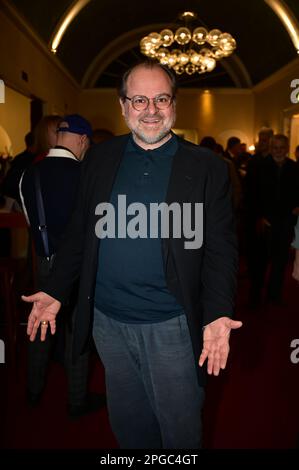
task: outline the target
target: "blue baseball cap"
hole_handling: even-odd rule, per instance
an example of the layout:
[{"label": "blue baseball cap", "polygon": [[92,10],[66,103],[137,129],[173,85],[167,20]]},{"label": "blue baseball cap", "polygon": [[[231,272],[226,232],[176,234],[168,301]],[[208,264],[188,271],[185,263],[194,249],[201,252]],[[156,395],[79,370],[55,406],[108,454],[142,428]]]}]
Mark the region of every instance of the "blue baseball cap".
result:
[{"label": "blue baseball cap", "polygon": [[65,116],[59,125],[57,129],[57,132],[68,132],[77,134],[82,135],[87,135],[90,139],[92,135],[92,128],[89,122],[79,114],[71,114],[73,115],[69,115]]}]

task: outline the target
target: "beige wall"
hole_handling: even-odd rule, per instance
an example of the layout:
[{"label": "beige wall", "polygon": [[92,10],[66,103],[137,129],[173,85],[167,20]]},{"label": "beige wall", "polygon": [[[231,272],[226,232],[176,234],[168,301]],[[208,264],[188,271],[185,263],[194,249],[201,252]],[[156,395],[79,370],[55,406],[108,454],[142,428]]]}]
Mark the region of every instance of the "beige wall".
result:
[{"label": "beige wall", "polygon": [[[4,12],[0,10],[0,22],[1,26],[0,37],[1,77],[7,85],[21,92],[27,96],[34,96],[41,99],[45,102],[45,112],[50,113],[54,112],[59,113],[71,112],[76,111],[79,88],[75,83],[58,63],[57,59],[49,52],[47,48],[19,17],[18,18],[13,11],[7,10]],[[24,70],[28,76],[28,82],[25,82],[21,76]]]},{"label": "beige wall", "polygon": [[[200,90],[180,90],[177,102],[177,117],[176,128],[183,129],[191,129],[196,131],[198,136],[199,140],[205,135],[213,135],[218,141],[224,145],[228,137],[232,135],[238,136],[249,145],[253,142],[254,114],[254,100],[252,92],[247,90],[216,90],[206,93]],[[78,108],[80,112],[89,119],[94,127],[107,128],[118,135],[128,131],[122,117],[115,89],[91,89],[82,91],[79,100]]]},{"label": "beige wall", "polygon": [[197,90],[193,89],[183,90],[179,91],[177,103],[177,117],[176,128],[193,128],[197,130],[200,142],[202,137],[209,135],[213,136],[218,142],[225,146],[227,139],[231,136],[236,136],[249,145],[251,145],[253,137],[254,99],[251,90],[229,89]]},{"label": "beige wall", "polygon": [[114,134],[119,135],[128,132],[128,130],[124,122],[121,114],[120,107],[116,91],[113,89],[92,89],[88,90],[83,90],[79,96],[78,105],[79,113],[90,120],[93,128],[105,128],[113,132]]},{"label": "beige wall", "polygon": [[5,103],[0,103],[0,153],[6,153],[5,147],[8,147],[9,155],[15,155],[25,149],[24,138],[25,134],[30,131],[30,100],[21,94],[5,86]]}]

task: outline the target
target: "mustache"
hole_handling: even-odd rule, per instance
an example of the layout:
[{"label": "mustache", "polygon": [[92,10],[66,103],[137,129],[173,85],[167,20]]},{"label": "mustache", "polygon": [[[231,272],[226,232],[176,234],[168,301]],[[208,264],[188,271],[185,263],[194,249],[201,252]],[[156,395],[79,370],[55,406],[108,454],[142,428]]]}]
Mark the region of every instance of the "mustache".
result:
[{"label": "mustache", "polygon": [[139,119],[140,120],[148,118],[158,118],[162,119],[163,117],[159,112],[151,113],[146,112],[140,116]]}]

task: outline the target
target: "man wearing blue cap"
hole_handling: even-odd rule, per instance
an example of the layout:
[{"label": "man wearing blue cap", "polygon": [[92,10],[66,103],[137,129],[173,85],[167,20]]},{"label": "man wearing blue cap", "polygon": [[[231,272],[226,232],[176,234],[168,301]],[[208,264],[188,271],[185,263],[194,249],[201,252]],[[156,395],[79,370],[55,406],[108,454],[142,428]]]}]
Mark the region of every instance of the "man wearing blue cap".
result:
[{"label": "man wearing blue cap", "polygon": [[[78,187],[81,162],[89,146],[92,133],[92,129],[89,122],[80,115],[74,114],[66,116],[57,129],[57,145],[50,150],[45,159],[30,167],[23,175],[20,185],[20,193],[24,210],[30,225],[37,255],[37,282],[39,288],[43,286],[47,279],[59,244],[73,209]],[[103,403],[103,398],[97,395],[87,394],[88,354],[83,354],[74,364],[72,360],[72,319],[76,304],[76,295],[74,290],[69,303],[64,309],[63,320],[66,324],[66,336],[65,363],[68,377],[69,405],[69,416],[74,418],[100,407]],[[45,384],[47,366],[52,346],[51,335],[48,335],[44,343],[38,338],[29,345],[27,397],[29,404],[33,406],[39,403]],[[60,323],[61,332],[64,324]]]}]

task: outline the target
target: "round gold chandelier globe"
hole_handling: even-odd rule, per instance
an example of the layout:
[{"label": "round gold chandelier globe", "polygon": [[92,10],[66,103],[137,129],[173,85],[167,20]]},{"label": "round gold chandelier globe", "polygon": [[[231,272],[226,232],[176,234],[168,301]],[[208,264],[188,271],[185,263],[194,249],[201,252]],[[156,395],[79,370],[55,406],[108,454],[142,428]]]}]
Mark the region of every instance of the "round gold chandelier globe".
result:
[{"label": "round gold chandelier globe", "polygon": [[192,30],[188,25],[189,22],[194,20],[197,15],[192,12],[185,12],[179,15],[180,20],[185,20],[185,25],[177,28],[174,32],[170,29],[164,29],[159,32],[153,32],[142,38],[140,42],[140,52],[149,58],[156,59],[162,64],[171,68],[179,75],[185,73],[189,75],[196,73],[200,74],[212,71],[216,66],[216,61],[229,56],[233,53],[236,47],[236,41],[231,34],[215,29],[208,31],[204,26],[199,26]]}]

